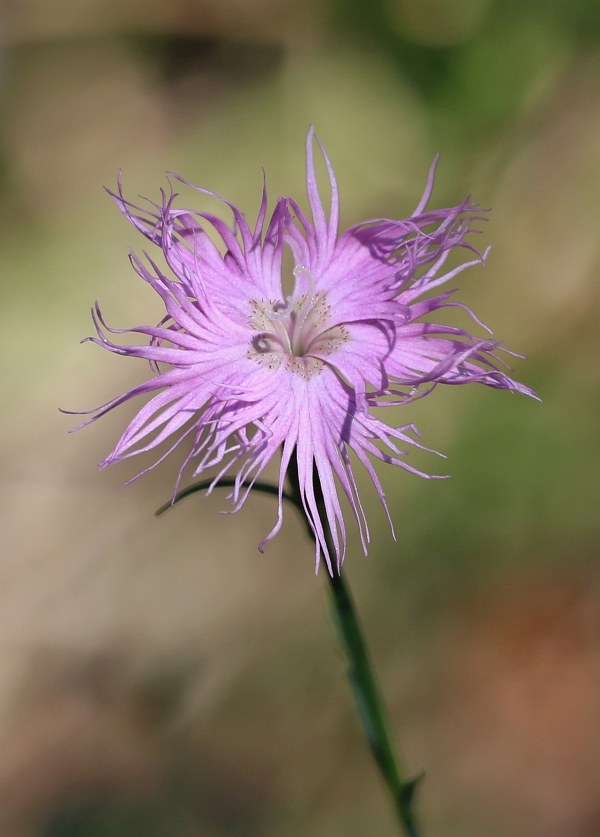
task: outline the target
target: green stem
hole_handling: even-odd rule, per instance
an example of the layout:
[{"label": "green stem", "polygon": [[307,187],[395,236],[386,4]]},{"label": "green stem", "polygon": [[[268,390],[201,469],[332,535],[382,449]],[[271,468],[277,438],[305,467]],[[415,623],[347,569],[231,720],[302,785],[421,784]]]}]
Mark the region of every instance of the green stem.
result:
[{"label": "green stem", "polygon": [[[205,493],[211,486],[213,481],[209,479],[204,481],[190,485],[176,493],[171,500],[161,506],[155,513],[156,516],[160,516],[171,509],[171,508],[182,500],[196,493]],[[278,497],[278,487],[267,483],[256,481],[252,486],[252,491]],[[218,488],[227,488],[234,487],[237,481],[233,478],[225,477],[220,480],[218,484]],[[295,502],[294,498],[286,492],[283,492],[283,499],[289,502]],[[241,485],[248,488],[248,483],[244,481]],[[302,511],[301,505],[299,510]]]},{"label": "green stem", "polygon": [[[402,833],[408,837],[419,837],[413,803],[415,789],[422,776],[407,778],[401,768],[392,737],[383,700],[375,676],[356,610],[347,584],[342,575],[335,572],[327,575],[333,616],[349,663],[348,675],[359,717],[371,751],[391,795]],[[315,473],[315,491],[330,555],[335,555],[330,531],[327,526],[321,486]],[[291,500],[303,513],[296,464],[293,459],[288,472],[292,487]],[[310,535],[314,541],[314,534],[305,518]]]},{"label": "green stem", "polygon": [[372,753],[390,793],[404,834],[408,837],[419,837],[413,806],[413,798],[416,785],[421,777],[414,779],[405,779],[398,760],[390,731],[386,712],[362,633],[359,620],[346,582],[341,575],[328,575],[329,587],[331,597],[334,621],[337,625],[349,664],[348,675],[360,720]]},{"label": "green stem", "polygon": [[[416,821],[413,804],[415,790],[423,775],[408,779],[400,766],[388,724],[387,715],[362,633],[358,617],[346,582],[339,573],[331,575],[327,573],[333,614],[349,664],[348,674],[360,720],[374,758],[391,795],[402,832],[407,837],[419,837],[420,833]],[[314,541],[314,534],[304,513],[301,497],[295,457],[292,457],[288,471],[292,491],[283,493],[284,500],[294,504],[302,516],[310,536]],[[211,485],[211,480],[206,480],[183,489],[155,513],[160,515],[185,498],[195,493],[206,491]],[[331,534],[327,526],[322,492],[318,476],[314,474],[315,493],[330,555],[335,555]],[[251,490],[278,496],[278,487],[256,481]],[[236,481],[232,478],[224,478],[219,483],[219,487],[233,487]]]}]

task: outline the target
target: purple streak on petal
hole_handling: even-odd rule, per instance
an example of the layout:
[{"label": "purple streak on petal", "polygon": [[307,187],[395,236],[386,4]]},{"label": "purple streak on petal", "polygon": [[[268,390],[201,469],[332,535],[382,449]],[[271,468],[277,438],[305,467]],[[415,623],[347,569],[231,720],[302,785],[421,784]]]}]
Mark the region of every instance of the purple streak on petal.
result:
[{"label": "purple streak on petal", "polygon": [[419,202],[412,213],[412,216],[417,216],[422,214],[426,207],[433,191],[436,170],[439,160],[439,154],[436,154],[430,167],[426,185],[424,192]]},{"label": "purple streak on petal", "polygon": [[309,129],[306,142],[306,175],[307,189],[309,201],[313,218],[315,235],[317,241],[319,245],[319,263],[313,267],[322,267],[322,249],[327,248],[328,242],[328,226],[319,193],[314,163],[314,153],[313,149],[314,139],[314,128],[312,125]]},{"label": "purple streak on petal", "polygon": [[330,183],[331,195],[330,216],[328,224],[327,236],[328,256],[333,251],[338,234],[339,216],[339,192],[333,168],[326,151],[318,137],[316,139],[325,163]]}]

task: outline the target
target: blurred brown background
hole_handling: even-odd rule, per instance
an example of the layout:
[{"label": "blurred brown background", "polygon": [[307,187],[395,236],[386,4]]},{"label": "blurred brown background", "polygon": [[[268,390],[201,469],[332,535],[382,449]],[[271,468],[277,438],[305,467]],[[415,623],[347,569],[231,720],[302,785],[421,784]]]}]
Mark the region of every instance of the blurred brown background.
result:
[{"label": "blurred brown background", "polygon": [[[264,165],[271,194],[304,194],[304,132],[314,122],[337,170],[345,225],[376,215],[404,216],[416,205],[433,154],[442,154],[434,203],[439,206],[471,194],[494,212],[484,234],[495,245],[487,266],[460,277],[462,296],[511,348],[529,355],[515,374],[540,391],[544,405],[477,387],[440,390],[411,409],[428,445],[447,452],[452,481],[433,483],[382,469],[399,538],[393,543],[371,492],[365,490],[375,540],[368,560],[351,547],[346,566],[410,769],[428,771],[419,797],[426,837],[594,837],[600,833],[600,572],[598,564],[598,379],[600,136],[600,12],[596,0],[331,0],[300,3],[281,0],[0,0],[0,142],[3,374],[0,627],[0,833],[8,837],[353,836],[395,834],[391,812],[357,726],[337,642],[327,612],[323,578],[312,575],[312,551],[293,512],[263,557],[255,546],[274,520],[272,500],[258,495],[235,517],[219,516],[224,497],[193,498],[157,521],[152,513],[170,494],[178,459],[123,492],[116,487],[134,473],[127,465],[98,475],[94,466],[112,446],[136,406],[130,405],[73,437],[57,407],[91,408],[141,380],[146,368],[78,342],[91,331],[89,307],[98,297],[110,323],[121,327],[159,319],[159,303],[128,268],[127,246],[143,247],[102,190],[123,169],[127,193],[156,196],[166,169],[227,195],[251,215],[256,210]],[[414,463],[433,470],[439,463],[424,454]]]}]

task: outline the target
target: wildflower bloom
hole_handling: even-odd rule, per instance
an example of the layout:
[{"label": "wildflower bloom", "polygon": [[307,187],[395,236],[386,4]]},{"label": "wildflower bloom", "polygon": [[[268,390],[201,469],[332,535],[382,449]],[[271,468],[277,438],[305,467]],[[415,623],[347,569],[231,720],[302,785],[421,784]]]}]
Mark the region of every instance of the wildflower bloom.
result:
[{"label": "wildflower bloom", "polygon": [[[300,490],[306,516],[315,535],[317,568],[323,555],[330,573],[344,561],[346,533],[339,495],[341,489],[354,513],[365,554],[370,535],[357,489],[350,453],[365,467],[388,514],[385,496],[372,460],[379,460],[423,475],[405,462],[406,446],[420,446],[415,425],[390,426],[372,413],[374,407],[403,405],[430,392],[436,384],[478,383],[532,395],[532,391],[509,377],[491,339],[476,339],[463,329],[431,322],[432,313],[462,305],[451,300],[452,291],[437,289],[485,257],[466,240],[481,212],[470,200],[448,209],[426,210],[433,186],[435,162],[431,168],[425,191],[413,215],[406,220],[373,219],[338,234],[339,196],[329,157],[319,142],[329,179],[332,200],[328,215],[323,206],[315,174],[313,128],[307,135],[307,186],[310,216],[291,198],[279,198],[268,221],[266,186],[253,227],[235,205],[204,188],[192,187],[223,202],[233,214],[232,226],[211,213],[176,207],[177,192],[163,193],[161,202],[139,206],[125,198],[121,186],[113,196],[125,216],[148,240],[160,248],[173,279],[146,254],[146,262],[131,253],[133,269],[161,296],[167,314],[157,325],[122,329],[108,328],[97,305],[93,313],[98,336],[88,339],[115,353],[150,360],[154,376],[94,411],[90,422],[137,395],[157,393],[141,408],[101,467],[166,445],[154,467],[186,439],[190,448],[180,472],[191,462],[194,477],[216,468],[209,492],[229,470],[237,474],[230,498],[235,512],[243,505],[252,486],[276,452],[280,451],[278,520],[259,548],[274,537],[281,527],[283,486],[292,455],[296,457]],[[281,253],[289,246],[295,263],[292,292],[285,295]],[[146,335],[150,341],[141,345],[119,345],[107,335],[128,332]],[[468,260],[446,271],[443,267],[453,250],[468,254]],[[321,517],[315,483],[317,476],[322,490],[325,520]],[[329,527],[336,554],[330,555],[323,527]]]}]

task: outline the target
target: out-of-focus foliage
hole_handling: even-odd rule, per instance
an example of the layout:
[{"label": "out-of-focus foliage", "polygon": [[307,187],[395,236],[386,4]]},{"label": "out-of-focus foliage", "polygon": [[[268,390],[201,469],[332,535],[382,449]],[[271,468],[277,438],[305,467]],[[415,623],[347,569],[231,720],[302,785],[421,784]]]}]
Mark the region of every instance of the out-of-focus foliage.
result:
[{"label": "out-of-focus foliage", "polygon": [[160,318],[155,302],[128,267],[127,246],[143,247],[100,189],[123,170],[126,191],[156,196],[168,169],[230,197],[252,214],[257,208],[263,165],[272,197],[304,192],[303,141],[311,121],[327,147],[340,182],[344,223],[411,212],[435,152],[442,154],[434,200],[439,206],[471,194],[493,213],[481,236],[495,245],[486,267],[460,276],[461,295],[507,344],[530,358],[514,362],[518,376],[539,391],[543,405],[481,389],[446,388],[398,413],[398,423],[415,420],[427,444],[449,455],[446,462],[424,452],[414,462],[453,478],[431,483],[381,469],[398,534],[394,543],[365,483],[374,546],[368,560],[352,548],[346,563],[407,762],[428,771],[420,796],[426,837],[595,837],[600,831],[597,760],[600,579],[598,560],[599,377],[598,373],[600,145],[600,11],[596,0],[333,0],[329,3],[243,0],[3,0],[0,4],[0,249],[3,265],[3,526],[0,599],[0,832],[15,837],[242,835],[332,837],[394,834],[392,817],[356,725],[338,650],[302,527],[292,514],[264,557],[254,548],[275,517],[271,500],[256,496],[236,517],[220,517],[221,497],[189,500],[158,521],[151,514],[170,494],[177,461],[119,494],[117,488],[133,471],[97,475],[93,465],[111,448],[127,417],[117,414],[71,438],[57,406],[83,410],[111,398],[147,372],[77,342],[91,330],[88,307],[98,297],[111,324],[122,327]]}]

